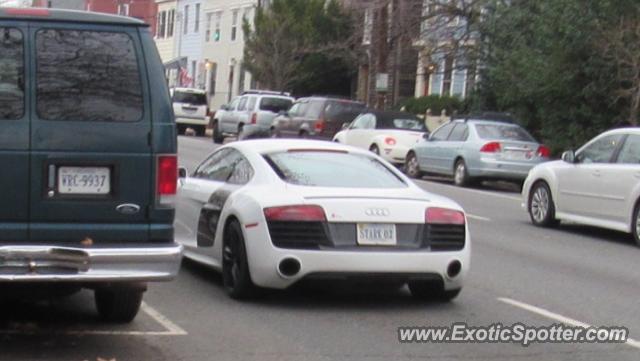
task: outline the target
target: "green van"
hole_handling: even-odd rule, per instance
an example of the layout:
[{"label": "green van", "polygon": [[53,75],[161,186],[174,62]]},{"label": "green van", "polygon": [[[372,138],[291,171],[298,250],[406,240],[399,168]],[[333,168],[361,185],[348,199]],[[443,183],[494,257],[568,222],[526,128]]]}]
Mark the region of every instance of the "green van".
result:
[{"label": "green van", "polygon": [[134,319],[140,307],[147,282],[170,280],[177,275],[183,251],[173,238],[174,199],[177,179],[176,130],[172,106],[165,80],[163,67],[148,27],[137,19],[102,14],[34,8],[4,8],[0,13],[0,284],[20,284],[29,283],[56,288],[93,289],[98,312],[107,321],[128,322]]}]

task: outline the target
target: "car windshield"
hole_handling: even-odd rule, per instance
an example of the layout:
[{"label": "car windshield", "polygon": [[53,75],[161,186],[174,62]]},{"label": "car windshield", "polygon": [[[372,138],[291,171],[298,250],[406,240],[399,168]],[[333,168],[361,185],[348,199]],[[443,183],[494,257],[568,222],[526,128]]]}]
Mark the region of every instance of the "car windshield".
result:
[{"label": "car windshield", "polygon": [[535,142],[534,138],[522,128],[516,125],[483,124],[476,124],[476,129],[480,138],[488,140],[507,140],[531,142]]},{"label": "car windshield", "polygon": [[393,127],[397,129],[406,130],[426,131],[425,125],[423,121],[419,119],[393,119]]},{"label": "car windshield", "polygon": [[207,101],[206,102],[206,97],[204,93],[195,93],[176,91],[173,97],[173,101],[177,103],[185,103],[193,105],[206,105]]},{"label": "car windshield", "polygon": [[284,111],[289,109],[293,103],[291,99],[284,98],[270,97],[263,97],[260,103],[260,110],[273,112],[274,113],[279,113],[280,111]]},{"label": "car windshield", "polygon": [[343,152],[327,151],[292,151],[270,154],[264,156],[276,173],[286,182],[297,185],[323,187],[360,188],[402,188],[407,186],[404,181],[376,159],[368,156]]},{"label": "car windshield", "polygon": [[347,101],[329,101],[326,107],[325,111],[326,115],[330,117],[338,114],[345,113],[359,113],[363,111],[366,106],[362,103]]}]

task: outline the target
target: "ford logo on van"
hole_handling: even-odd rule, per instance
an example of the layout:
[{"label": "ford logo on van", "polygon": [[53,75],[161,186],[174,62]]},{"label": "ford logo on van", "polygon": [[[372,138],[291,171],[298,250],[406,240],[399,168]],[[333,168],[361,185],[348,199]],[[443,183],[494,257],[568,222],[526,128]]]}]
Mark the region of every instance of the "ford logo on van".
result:
[{"label": "ford logo on van", "polygon": [[120,213],[126,215],[131,215],[139,213],[140,209],[140,206],[135,204],[131,204],[127,203],[128,204],[122,204],[116,207],[116,210]]}]

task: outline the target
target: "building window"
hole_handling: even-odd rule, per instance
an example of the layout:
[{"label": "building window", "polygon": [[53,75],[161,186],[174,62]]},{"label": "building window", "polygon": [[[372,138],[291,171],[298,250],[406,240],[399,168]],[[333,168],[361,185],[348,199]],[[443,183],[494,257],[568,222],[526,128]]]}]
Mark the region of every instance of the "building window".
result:
[{"label": "building window", "polygon": [[232,13],[232,18],[231,37],[231,41],[235,41],[237,37],[238,14],[238,10],[236,8]]},{"label": "building window", "polygon": [[209,90],[210,94],[215,94],[216,90],[217,67],[217,63],[210,63],[210,69],[209,73],[210,79],[210,88]]},{"label": "building window", "polygon": [[184,17],[183,32],[184,34],[188,34],[189,16],[189,5],[185,5],[184,8]]},{"label": "building window", "polygon": [[206,25],[205,38],[205,42],[210,42],[211,38],[211,33],[212,19],[213,13],[207,13],[206,16]]},{"label": "building window", "polygon": [[167,27],[166,34],[167,37],[171,37],[173,36],[175,20],[175,9],[171,9],[168,13]]},{"label": "building window", "polygon": [[250,23],[251,23],[251,14],[252,8],[248,7],[249,8],[245,8],[243,12],[243,24],[245,20],[246,21]]},{"label": "building window", "polygon": [[221,38],[221,28],[222,12],[217,12],[215,16],[215,22],[214,33],[213,38],[215,42],[219,42]]},{"label": "building window", "polygon": [[197,3],[195,6],[194,28],[194,32],[197,33],[199,32],[200,22],[200,3]]},{"label": "building window", "polygon": [[125,16],[129,16],[129,4],[118,4],[118,15]]},{"label": "building window", "polygon": [[453,70],[453,66],[454,60],[452,56],[448,56],[444,61],[443,83],[442,84],[442,96],[448,96],[451,94],[451,90]]},{"label": "building window", "polygon": [[371,43],[372,38],[373,22],[373,9],[369,8],[365,9],[364,17],[363,40],[363,45],[370,45]]},{"label": "building window", "polygon": [[163,11],[158,14],[157,29],[157,34],[156,34],[158,38],[165,38],[166,34],[166,20],[167,12]]},{"label": "building window", "polygon": [[245,65],[241,64],[239,70],[239,77],[238,90],[238,94],[242,94],[244,92],[245,88],[245,71],[244,66]]}]

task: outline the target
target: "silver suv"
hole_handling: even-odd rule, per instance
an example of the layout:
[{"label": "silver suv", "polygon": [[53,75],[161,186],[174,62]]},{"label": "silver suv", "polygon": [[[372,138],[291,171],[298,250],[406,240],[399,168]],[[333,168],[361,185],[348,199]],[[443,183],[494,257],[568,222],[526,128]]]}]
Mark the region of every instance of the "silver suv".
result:
[{"label": "silver suv", "polygon": [[220,110],[216,112],[213,122],[213,139],[215,143],[222,143],[225,136],[233,136],[242,137],[242,133],[247,131],[250,127],[252,132],[258,132],[262,131],[267,134],[271,126],[273,120],[280,112],[288,110],[293,103],[294,98],[290,97],[288,93],[284,93],[268,91],[248,91],[235,98],[229,104],[222,106]]}]

